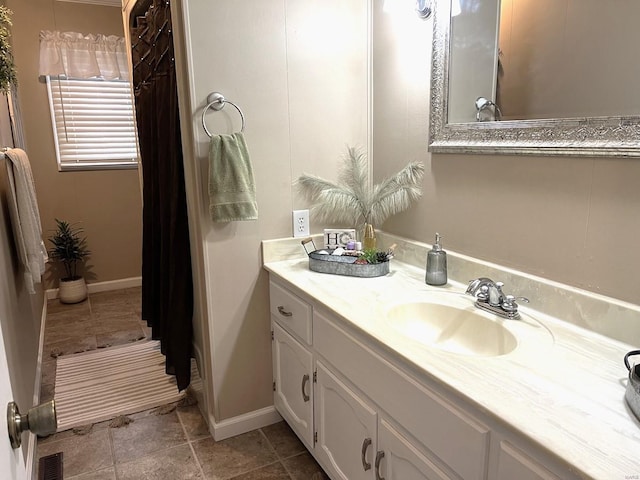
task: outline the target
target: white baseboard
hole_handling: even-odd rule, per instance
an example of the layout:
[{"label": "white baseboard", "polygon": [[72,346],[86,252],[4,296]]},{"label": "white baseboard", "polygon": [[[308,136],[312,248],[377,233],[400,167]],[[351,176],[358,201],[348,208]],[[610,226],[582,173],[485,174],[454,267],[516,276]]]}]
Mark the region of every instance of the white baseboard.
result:
[{"label": "white baseboard", "polygon": [[[87,284],[88,291],[90,294],[100,292],[116,290],[141,286],[142,280],[141,276],[128,278]],[[54,289],[50,289],[46,290],[46,299],[56,299],[58,295],[58,288]]]},{"label": "white baseboard", "polygon": [[209,423],[211,427],[211,433],[215,441],[218,441],[241,434],[279,422],[283,419],[273,406],[272,406],[227,419],[217,423],[210,414],[209,417]]}]

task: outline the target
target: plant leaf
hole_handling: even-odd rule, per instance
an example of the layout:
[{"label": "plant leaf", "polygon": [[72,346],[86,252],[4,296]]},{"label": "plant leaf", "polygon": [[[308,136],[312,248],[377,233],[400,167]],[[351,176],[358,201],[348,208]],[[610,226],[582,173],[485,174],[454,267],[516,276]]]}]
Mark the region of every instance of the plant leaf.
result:
[{"label": "plant leaf", "polygon": [[377,225],[381,225],[390,216],[405,210],[409,208],[410,204],[421,196],[421,188],[420,183],[423,177],[424,171],[424,167],[422,163],[416,162],[411,162],[401,170],[381,183],[374,186],[374,190],[371,201],[371,222]]},{"label": "plant leaf", "polygon": [[311,209],[319,221],[342,222],[352,224],[358,220],[359,213],[362,209],[357,197],[351,189],[313,175],[305,175],[300,176],[296,184],[300,192],[302,193],[312,202]]},{"label": "plant leaf", "polygon": [[358,199],[365,210],[370,201],[371,191],[368,175],[368,167],[365,155],[357,150],[353,147],[349,147],[347,156],[345,159],[345,164],[341,171],[340,179],[347,189],[353,193],[354,197]]},{"label": "plant leaf", "polygon": [[424,172],[424,165],[419,162],[412,162],[394,175],[371,188],[368,176],[368,167],[365,155],[351,146],[345,157],[345,163],[340,173],[338,184],[313,175],[305,174],[299,177],[296,183],[298,189],[312,204],[310,208],[319,221],[342,222],[359,227],[364,223],[382,224],[389,216],[407,209],[411,203],[421,195],[421,182]]}]

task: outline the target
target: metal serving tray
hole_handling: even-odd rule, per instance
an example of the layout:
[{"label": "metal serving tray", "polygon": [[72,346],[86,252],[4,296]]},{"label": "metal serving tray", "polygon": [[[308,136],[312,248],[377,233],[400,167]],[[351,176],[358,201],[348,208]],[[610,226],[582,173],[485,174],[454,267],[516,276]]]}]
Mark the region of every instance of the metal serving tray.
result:
[{"label": "metal serving tray", "polygon": [[[321,250],[315,250],[315,243],[313,252],[308,252],[310,270],[317,272],[331,274],[357,277],[368,278],[383,276],[389,273],[389,261],[376,264],[359,264],[355,263],[357,257],[353,256],[324,254],[318,253]],[[306,243],[314,241],[308,238],[301,242],[306,251]]]}]

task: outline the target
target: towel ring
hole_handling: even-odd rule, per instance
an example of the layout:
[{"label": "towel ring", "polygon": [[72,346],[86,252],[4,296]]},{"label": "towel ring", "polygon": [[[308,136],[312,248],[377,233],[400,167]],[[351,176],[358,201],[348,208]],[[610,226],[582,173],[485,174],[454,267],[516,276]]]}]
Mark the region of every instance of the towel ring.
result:
[{"label": "towel ring", "polygon": [[208,104],[204,107],[202,115],[202,125],[204,130],[209,137],[213,137],[211,133],[208,129],[205,122],[205,116],[210,107],[211,108],[216,111],[219,111],[223,109],[225,104],[227,103],[233,106],[237,110],[240,115],[241,119],[241,128],[240,132],[243,132],[245,127],[245,118],[243,113],[241,109],[234,103],[226,99],[221,93],[217,92],[213,92],[208,95],[207,100]]}]

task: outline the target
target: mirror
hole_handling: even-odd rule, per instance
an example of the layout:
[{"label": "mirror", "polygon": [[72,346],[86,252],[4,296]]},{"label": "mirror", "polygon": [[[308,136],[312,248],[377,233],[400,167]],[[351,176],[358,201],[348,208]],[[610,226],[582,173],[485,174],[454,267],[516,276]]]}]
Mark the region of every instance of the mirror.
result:
[{"label": "mirror", "polygon": [[[640,157],[640,101],[630,88],[640,84],[640,55],[627,46],[633,43],[628,37],[635,30],[618,26],[616,18],[638,18],[634,13],[605,15],[608,6],[590,1],[570,9],[568,1],[543,2],[528,0],[460,0],[462,14],[451,17],[451,0],[435,2],[432,71],[429,151],[440,153],[465,153]],[[599,19],[598,27],[586,25],[586,17]],[[551,5],[565,5],[553,16],[549,16]],[[631,0],[621,1],[639,14],[640,10]],[[537,30],[544,34],[540,40],[533,37]],[[612,27],[610,34],[605,31],[606,27]]]}]

